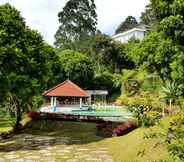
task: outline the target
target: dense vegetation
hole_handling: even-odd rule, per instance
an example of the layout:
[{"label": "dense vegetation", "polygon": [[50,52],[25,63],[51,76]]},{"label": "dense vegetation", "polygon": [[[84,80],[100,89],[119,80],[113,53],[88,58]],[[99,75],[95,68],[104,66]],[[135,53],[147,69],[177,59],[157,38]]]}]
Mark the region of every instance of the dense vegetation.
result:
[{"label": "dense vegetation", "polygon": [[117,27],[116,33],[124,31],[142,23],[149,25],[149,29],[143,41],[131,39],[128,43],[124,44],[114,41],[108,36],[100,32],[96,27],[97,21],[96,7],[93,0],[69,0],[63,9],[58,14],[60,26],[55,35],[55,47],[50,46],[44,41],[39,33],[29,28],[20,14],[15,8],[8,4],[0,5],[0,102],[1,114],[5,114],[14,119],[15,128],[19,127],[20,122],[22,115],[32,109],[38,108],[42,102],[41,92],[50,87],[68,78],[72,80],[82,87],[88,89],[106,89],[110,91],[109,99],[120,91],[120,95],[116,99],[116,103],[128,106],[137,119],[140,127],[149,127],[157,124],[158,128],[163,117],[167,116],[168,123],[165,127],[164,133],[155,133],[157,138],[164,139],[163,143],[166,145],[170,153],[178,160],[184,160],[184,143],[183,137],[184,131],[183,127],[184,121],[183,115],[184,101],[184,10],[184,0],[150,0],[150,3],[142,14],[140,23],[131,15]]}]

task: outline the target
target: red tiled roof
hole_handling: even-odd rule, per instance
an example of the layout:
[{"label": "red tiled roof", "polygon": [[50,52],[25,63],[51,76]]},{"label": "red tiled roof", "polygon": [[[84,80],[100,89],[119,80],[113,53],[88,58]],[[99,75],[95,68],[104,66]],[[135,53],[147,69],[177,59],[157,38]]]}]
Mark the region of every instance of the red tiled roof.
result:
[{"label": "red tiled roof", "polygon": [[90,95],[85,91],[83,90],[78,86],[69,80],[67,80],[62,83],[48,90],[43,93],[43,96],[55,96],[53,97],[62,96],[77,97],[87,97]]}]

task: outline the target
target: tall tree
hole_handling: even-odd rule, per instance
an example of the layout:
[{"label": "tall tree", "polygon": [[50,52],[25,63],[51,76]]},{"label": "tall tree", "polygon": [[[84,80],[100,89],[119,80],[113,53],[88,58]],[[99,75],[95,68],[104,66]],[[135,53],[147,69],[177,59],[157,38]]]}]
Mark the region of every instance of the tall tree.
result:
[{"label": "tall tree", "polygon": [[8,4],[0,5],[0,87],[1,91],[0,92],[1,104],[6,102],[5,106],[9,105],[8,109],[9,108],[13,111],[16,118],[16,122],[15,127],[18,128],[21,118],[21,114],[31,107],[33,103],[34,97],[41,93],[42,90],[46,88],[48,83],[49,79],[52,75],[53,62],[57,61],[53,48],[45,44],[40,34],[26,26],[24,20],[21,16],[19,11],[18,11],[13,7]]},{"label": "tall tree", "polygon": [[141,15],[140,19],[141,19],[140,23],[151,26],[152,24],[153,26],[153,22],[154,23],[156,19],[152,9],[151,4],[149,4],[145,7],[145,11],[141,13]]},{"label": "tall tree", "polygon": [[117,34],[125,31],[135,27],[138,23],[135,17],[131,16],[129,16],[125,19],[126,20],[122,22],[118,27],[115,32]]},{"label": "tall tree", "polygon": [[94,0],[69,0],[64,7],[62,11],[58,13],[59,21],[60,25],[59,28],[56,33],[55,36],[56,41],[55,42],[55,46],[58,48],[72,48],[72,46],[75,41],[84,40],[86,36],[92,35],[96,32],[97,18],[96,10],[96,6],[94,2]]}]

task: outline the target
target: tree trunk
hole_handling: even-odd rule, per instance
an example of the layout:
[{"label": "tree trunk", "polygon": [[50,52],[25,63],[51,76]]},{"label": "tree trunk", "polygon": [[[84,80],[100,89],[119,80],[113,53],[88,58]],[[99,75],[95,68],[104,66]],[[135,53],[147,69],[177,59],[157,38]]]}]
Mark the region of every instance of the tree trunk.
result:
[{"label": "tree trunk", "polygon": [[19,101],[17,101],[16,111],[15,114],[16,120],[14,128],[15,131],[20,128],[21,123],[20,125],[21,117],[21,111]]}]

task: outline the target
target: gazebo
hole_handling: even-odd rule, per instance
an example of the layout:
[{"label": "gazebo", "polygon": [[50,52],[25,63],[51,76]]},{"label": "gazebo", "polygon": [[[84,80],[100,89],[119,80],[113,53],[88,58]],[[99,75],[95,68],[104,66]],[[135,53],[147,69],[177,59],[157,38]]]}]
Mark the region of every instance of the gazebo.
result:
[{"label": "gazebo", "polygon": [[53,111],[55,111],[57,106],[57,102],[60,102],[56,100],[61,99],[61,98],[65,101],[60,101],[61,106],[63,102],[63,107],[67,105],[78,105],[81,109],[82,105],[83,99],[87,99],[89,98],[89,94],[78,86],[71,81],[69,80],[67,80],[63,82],[50,89],[46,91],[42,94],[43,96],[51,98],[50,99],[50,106]]}]

